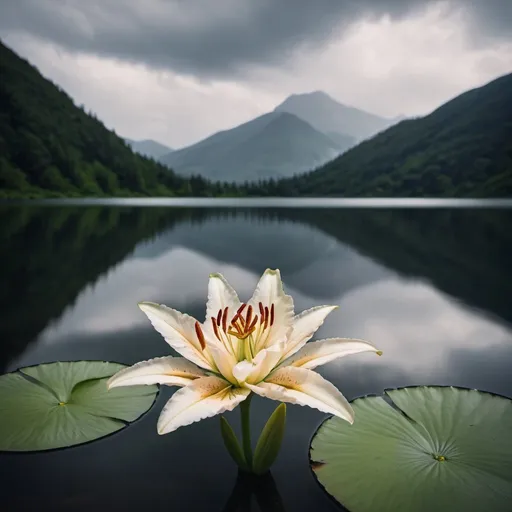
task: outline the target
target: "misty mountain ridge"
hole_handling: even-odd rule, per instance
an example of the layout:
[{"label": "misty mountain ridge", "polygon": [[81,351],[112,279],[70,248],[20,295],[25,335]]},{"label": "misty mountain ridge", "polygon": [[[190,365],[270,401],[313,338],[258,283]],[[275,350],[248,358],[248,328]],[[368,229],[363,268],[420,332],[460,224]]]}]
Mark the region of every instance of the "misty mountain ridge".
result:
[{"label": "misty mountain ridge", "polygon": [[140,140],[135,140],[127,138],[123,139],[129,144],[133,151],[147,157],[157,160],[162,156],[169,153],[174,149],[167,146],[156,141],[150,139]]},{"label": "misty mountain ridge", "polygon": [[[222,131],[186,148],[164,155],[165,166],[134,153],[128,143],[75,103],[63,90],[46,79],[33,66],[0,43],[0,187],[0,197],[154,196],[287,196],[406,197],[512,197],[512,187],[512,74],[500,77],[483,86],[468,91],[447,102],[426,116],[403,120],[350,149],[340,147],[349,138],[338,130],[319,131],[306,121],[293,114],[276,110],[231,129]],[[275,179],[242,187],[209,182],[198,174],[211,179],[241,182],[271,178]],[[167,164],[186,174],[196,174],[192,180],[171,172]],[[325,93],[296,96],[319,97],[331,101]]]},{"label": "misty mountain ridge", "polygon": [[512,187],[512,77],[512,73],[500,77],[484,85],[465,92],[445,103],[426,116],[402,121],[354,147],[319,169],[280,184],[294,195],[303,196],[386,197],[512,197]]},{"label": "misty mountain ridge", "polygon": [[339,147],[344,149],[342,150],[347,150],[352,147],[356,144],[356,140],[354,137],[341,133],[333,131],[323,132]]},{"label": "misty mountain ridge", "polygon": [[231,129],[220,131],[194,144],[163,156],[160,161],[182,175],[200,175],[212,180],[222,180],[240,182],[272,178],[289,177],[320,165],[334,158],[352,145],[351,139],[345,138],[346,144],[314,129],[310,124],[291,113],[274,111],[265,114]]},{"label": "misty mountain ridge", "polygon": [[385,118],[353,107],[347,106],[337,101],[323,91],[315,91],[310,93],[292,94],[273,110],[279,112],[288,112],[294,114],[307,122],[316,129],[324,133],[334,133],[355,138],[354,143],[370,137],[396,123],[402,116],[395,119]]},{"label": "misty mountain ridge", "polygon": [[[161,157],[160,161],[182,175],[200,175],[210,179],[242,182],[270,178],[288,177],[308,171],[322,165],[356,145],[358,141],[375,134],[403,118],[388,119],[339,103],[324,92],[316,91],[311,93],[293,94],[271,112],[230,129],[220,131],[196,143]],[[279,118],[278,114],[292,116]],[[284,131],[278,133],[277,126]]]}]

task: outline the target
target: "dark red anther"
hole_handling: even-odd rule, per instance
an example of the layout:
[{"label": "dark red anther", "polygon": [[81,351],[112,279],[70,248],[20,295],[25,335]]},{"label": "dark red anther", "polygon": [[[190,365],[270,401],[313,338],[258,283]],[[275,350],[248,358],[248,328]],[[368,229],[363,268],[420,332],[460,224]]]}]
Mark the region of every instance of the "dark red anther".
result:
[{"label": "dark red anther", "polygon": [[271,305],[270,314],[270,326],[272,326],[274,322],[274,317],[275,313],[274,309],[274,304]]},{"label": "dark red anther", "polygon": [[246,316],[246,320],[245,322],[246,326],[246,330],[248,330],[248,328],[251,324],[252,318],[253,309],[251,305],[249,305]]},{"label": "dark red anther", "polygon": [[198,321],[196,321],[195,324],[195,331],[202,350],[204,350],[206,346],[205,338],[200,325]]},{"label": "dark red anther", "polygon": [[250,331],[254,329],[256,324],[258,320],[258,315],[255,315],[255,316],[250,325],[248,329],[248,331]]},{"label": "dark red anther", "polygon": [[220,342],[221,340],[220,335],[216,321],[216,319],[215,317],[211,317],[211,319],[215,335]]},{"label": "dark red anther", "polygon": [[226,306],[223,313],[222,320],[222,327],[224,332],[228,331],[227,330],[227,323],[228,307]]},{"label": "dark red anther", "polygon": [[259,302],[259,307],[260,317],[263,323],[265,312],[264,314],[264,310],[262,302]]},{"label": "dark red anther", "polygon": [[266,329],[268,325],[269,315],[269,309],[266,305],[265,308],[265,314],[264,325],[264,329]]},{"label": "dark red anther", "polygon": [[218,314],[216,320],[217,326],[220,326],[221,324],[222,314],[223,312],[221,308],[218,312]]}]

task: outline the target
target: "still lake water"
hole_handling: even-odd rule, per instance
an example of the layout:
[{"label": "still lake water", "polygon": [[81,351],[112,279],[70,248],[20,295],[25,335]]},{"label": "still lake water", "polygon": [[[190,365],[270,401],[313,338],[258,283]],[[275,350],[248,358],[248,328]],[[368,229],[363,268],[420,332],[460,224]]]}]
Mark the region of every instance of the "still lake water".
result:
[{"label": "still lake water", "polygon": [[[130,363],[170,353],[167,345],[136,306],[141,299],[164,303],[202,319],[204,315],[208,274],[221,271],[244,299],[248,298],[265,267],[280,268],[287,291],[294,297],[296,312],[320,304],[340,304],[320,329],[315,339],[339,336],[364,338],[373,341],[385,354],[380,359],[366,353],[348,357],[321,367],[320,372],[342,390],[349,399],[399,385],[438,384],[478,388],[512,397],[512,208],[338,208],[294,207],[237,208],[141,206],[56,204],[50,205],[0,205],[0,373],[22,366],[58,360],[99,359]],[[163,405],[175,388],[163,388],[155,406],[145,417],[117,435],[86,445],[50,453],[28,454],[0,454],[1,510],[104,510],[207,511],[238,510],[234,490],[237,472],[220,439],[218,418],[204,420],[165,436],[156,434],[156,422]],[[274,483],[263,491],[274,500],[274,510],[323,512],[338,510],[317,484],[307,464],[310,436],[325,417],[321,411],[290,405],[284,446],[273,470]],[[251,406],[254,437],[277,403],[255,397]],[[239,409],[227,415],[237,429]]]}]

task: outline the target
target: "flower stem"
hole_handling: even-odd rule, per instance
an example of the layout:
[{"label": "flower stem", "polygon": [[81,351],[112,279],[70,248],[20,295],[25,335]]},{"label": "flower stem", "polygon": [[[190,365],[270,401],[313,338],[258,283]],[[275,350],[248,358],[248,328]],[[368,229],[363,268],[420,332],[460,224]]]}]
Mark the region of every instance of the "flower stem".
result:
[{"label": "flower stem", "polygon": [[250,423],[250,405],[253,393],[250,393],[246,399],[240,404],[241,416],[242,437],[242,441],[244,454],[248,467],[252,470],[252,463],[253,457],[251,444]]}]

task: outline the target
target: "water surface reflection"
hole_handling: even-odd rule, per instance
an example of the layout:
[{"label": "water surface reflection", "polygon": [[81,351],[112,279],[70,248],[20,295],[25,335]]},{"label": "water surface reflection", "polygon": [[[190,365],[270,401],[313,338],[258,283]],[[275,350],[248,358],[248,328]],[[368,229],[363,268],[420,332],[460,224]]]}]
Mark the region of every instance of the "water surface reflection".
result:
[{"label": "water surface reflection", "polygon": [[[32,207],[0,207],[1,340],[0,364],[4,370],[45,361],[79,359],[106,359],[128,363],[170,353],[167,346],[135,305],[140,299],[161,302],[203,319],[208,273],[222,272],[246,300],[265,267],[280,267],[288,292],[294,296],[296,311],[324,303],[340,305],[320,330],[317,337],[345,336],[372,339],[384,352],[383,358],[362,354],[324,366],[319,370],[349,397],[382,392],[383,388],[417,384],[448,384],[480,388],[512,397],[512,383],[508,372],[512,361],[512,314],[508,305],[512,290],[512,257],[511,210],[345,210],[327,209],[231,210],[182,208]],[[174,389],[165,389],[153,411],[143,420],[117,436],[85,446],[48,454],[1,455],[0,464],[9,470],[6,483],[8,510],[29,508],[42,499],[48,510],[88,510],[99,502],[114,509],[132,510],[149,504],[159,509],[219,510],[228,505],[237,474],[222,446],[216,418],[197,423],[167,436],[156,435],[157,415]],[[309,409],[289,406],[288,429],[281,455],[272,474],[285,510],[335,510],[309,474],[307,455],[309,437],[325,415]],[[253,402],[253,429],[260,429],[276,404],[256,398]],[[237,425],[238,414],[229,413],[229,420]]]}]

